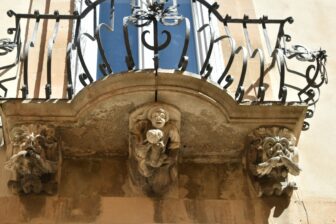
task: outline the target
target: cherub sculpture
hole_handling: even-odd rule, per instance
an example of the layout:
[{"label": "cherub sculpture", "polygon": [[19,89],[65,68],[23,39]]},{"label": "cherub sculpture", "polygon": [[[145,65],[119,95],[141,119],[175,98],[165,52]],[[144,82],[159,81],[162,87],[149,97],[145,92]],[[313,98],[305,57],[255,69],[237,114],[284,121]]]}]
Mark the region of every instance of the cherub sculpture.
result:
[{"label": "cherub sculpture", "polygon": [[145,182],[149,183],[151,190],[155,189],[155,185],[159,186],[167,184],[157,182],[160,177],[171,183],[174,178],[172,174],[177,173],[174,171],[177,158],[178,150],[180,147],[180,139],[179,132],[174,122],[170,120],[169,112],[159,105],[157,105],[148,109],[146,118],[138,120],[135,122],[131,131],[130,146],[130,153],[137,164],[137,169],[140,175],[147,179]]},{"label": "cherub sculpture", "polygon": [[43,191],[52,194],[55,187],[54,184],[50,183],[51,176],[57,172],[57,161],[52,161],[52,154],[55,153],[57,145],[55,137],[53,136],[54,132],[47,129],[51,128],[43,127],[39,128],[38,134],[36,134],[27,128],[23,127],[15,128],[12,132],[12,142],[14,154],[10,158],[5,164],[5,168],[13,173],[13,179],[8,184],[11,188],[13,190],[18,193],[21,192],[28,194],[29,193],[40,193]]},{"label": "cherub sculpture", "polygon": [[256,183],[255,183],[258,189],[259,196],[266,195],[280,195],[284,193],[291,195],[293,189],[296,189],[296,183],[288,181],[288,174],[291,174],[295,176],[299,175],[301,170],[298,165],[298,152],[295,146],[296,141],[294,136],[288,129],[275,127],[273,128],[260,128],[253,132],[250,136],[252,139],[252,146],[248,153],[249,169]]}]

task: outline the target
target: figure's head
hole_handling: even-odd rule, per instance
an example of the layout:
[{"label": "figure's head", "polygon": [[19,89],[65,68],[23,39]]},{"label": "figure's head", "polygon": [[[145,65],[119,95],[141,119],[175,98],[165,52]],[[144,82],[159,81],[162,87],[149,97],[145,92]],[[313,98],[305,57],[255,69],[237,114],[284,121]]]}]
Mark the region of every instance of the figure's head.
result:
[{"label": "figure's head", "polygon": [[21,150],[29,151],[33,151],[34,153],[41,154],[44,149],[43,150],[44,141],[44,137],[40,135],[35,135],[33,132],[25,137],[24,141],[20,146]]},{"label": "figure's head", "polygon": [[168,123],[169,117],[169,113],[161,107],[159,106],[153,108],[148,111],[148,118],[151,122],[153,127],[158,128],[163,128],[165,125],[167,121]]},{"label": "figure's head", "polygon": [[264,141],[263,147],[266,153],[269,158],[276,156],[280,156],[280,155],[284,156],[288,156],[291,151],[290,143],[288,140],[288,139],[277,136],[273,137],[266,137]]}]

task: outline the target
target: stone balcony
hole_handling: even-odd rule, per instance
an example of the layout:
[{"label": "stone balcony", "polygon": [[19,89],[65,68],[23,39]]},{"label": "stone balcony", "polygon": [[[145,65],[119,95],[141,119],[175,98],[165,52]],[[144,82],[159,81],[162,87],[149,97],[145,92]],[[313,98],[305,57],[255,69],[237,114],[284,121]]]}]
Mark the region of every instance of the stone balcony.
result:
[{"label": "stone balcony", "polygon": [[[264,201],[258,197],[280,198],[270,206],[289,203],[288,198],[297,187],[292,178],[300,173],[297,145],[302,129],[309,129],[307,119],[312,118],[321,87],[327,81],[325,51],[309,51],[303,46],[286,47],[291,37],[285,33],[285,26],[293,22],[293,18],[271,19],[265,16],[259,19],[252,19],[247,16],[236,18],[220,15],[219,5],[200,0],[193,2],[204,8],[220,27],[218,33],[214,31],[213,24],[203,24],[195,30],[200,33],[204,32],[209,40],[198,74],[188,71],[188,45],[191,31],[185,16],[179,14],[178,7],[168,6],[159,1],[148,1],[148,6],[132,7],[132,14],[125,18],[123,27],[113,27],[124,32],[127,71],[113,73],[114,69],[109,63],[100,33],[103,28],[112,29],[107,25],[97,24],[97,7],[109,1],[100,0],[93,2],[87,0],[81,11],[75,11],[71,14],[62,14],[57,10],[53,14],[8,12],[8,16],[15,18],[15,28],[8,29],[14,39],[1,41],[2,57],[14,56],[14,62],[0,67],[3,72],[14,67],[20,68],[15,84],[5,85],[14,80],[0,79],[1,88],[4,92],[1,104],[6,167],[12,174],[6,176],[9,188],[15,194],[25,197],[29,195],[45,198],[51,203],[57,194],[62,201],[55,202],[57,209],[52,215],[62,221],[94,221],[99,211],[99,204],[111,203],[117,205],[121,203],[131,204],[134,198],[144,205],[148,204],[147,197],[155,201],[154,214],[161,214],[161,222],[201,220],[205,222],[219,221],[211,215],[202,206],[210,206],[223,218],[225,214],[219,211],[227,209],[221,200],[227,200],[230,205],[244,211],[248,217],[250,203],[260,205],[263,209],[256,209],[255,223],[266,221],[263,215]],[[166,40],[162,42],[158,28],[160,23],[167,26],[185,24],[185,35],[180,54],[176,58],[178,66],[167,69],[160,68],[160,54],[170,43],[172,34],[165,33]],[[139,28],[150,26],[141,35],[141,42],[152,57],[145,59],[146,63],[151,62],[149,68],[137,67],[131,47],[128,30],[132,26]],[[90,50],[83,50],[90,40],[98,44],[95,49],[101,57],[101,62],[97,67],[104,76],[97,79],[91,67]],[[214,65],[213,52],[220,46],[225,56],[224,70],[218,73]],[[161,207],[156,203],[164,203],[163,207],[168,210],[177,206],[182,210],[169,218],[167,213],[158,211]],[[156,112],[165,117],[164,126],[156,127],[151,119]],[[159,136],[162,131],[161,141],[153,143],[146,134],[154,129]],[[263,40],[264,46],[259,48],[252,46],[253,33]],[[229,28],[238,24],[242,29],[241,36],[236,39]],[[41,37],[39,50],[35,47],[38,35],[43,35],[43,31],[51,34],[49,41]],[[57,37],[64,38],[66,33],[63,29],[67,30],[68,43],[61,47],[57,44]],[[271,43],[267,29],[275,25],[275,43]],[[248,30],[253,26],[263,30],[263,36]],[[293,70],[290,66],[294,61],[303,72]],[[238,213],[230,210],[231,217],[242,220]],[[60,210],[65,204],[72,213]],[[91,204],[94,208],[88,212],[86,203]],[[23,30],[21,23],[31,24]],[[38,78],[35,69],[43,71]],[[95,22],[85,24],[85,18]],[[39,34],[41,23],[46,25]],[[188,211],[190,206],[196,206],[192,212]],[[142,222],[154,221],[145,217]],[[110,6],[113,19],[114,5]],[[67,28],[62,27],[63,22],[69,24]],[[21,161],[25,161],[29,164],[26,168]],[[27,32],[26,38],[22,37],[22,32]],[[198,199],[203,204],[198,209]],[[89,32],[83,24],[91,27]],[[146,40],[146,35],[151,37],[151,41]],[[196,214],[199,209],[205,214]],[[162,150],[154,155],[155,149]],[[47,21],[52,21],[52,29]]]}]

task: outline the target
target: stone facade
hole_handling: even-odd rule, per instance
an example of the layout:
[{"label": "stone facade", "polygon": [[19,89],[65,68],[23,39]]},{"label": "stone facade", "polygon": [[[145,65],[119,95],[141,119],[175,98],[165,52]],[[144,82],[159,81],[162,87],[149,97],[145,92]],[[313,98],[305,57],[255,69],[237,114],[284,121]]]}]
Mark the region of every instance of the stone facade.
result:
[{"label": "stone facade", "polygon": [[[243,164],[246,152],[250,147],[249,134],[260,127],[274,124],[293,130],[292,136],[299,137],[306,108],[302,106],[285,107],[281,106],[246,106],[236,104],[232,98],[213,85],[195,77],[161,71],[157,78],[151,70],[146,72],[128,73],[109,77],[95,83],[89,88],[84,89],[72,102],[62,101],[52,102],[31,101],[27,103],[23,101],[3,102],[2,116],[7,118],[4,126],[5,146],[14,140],[6,137],[17,127],[23,127],[27,124],[42,124],[38,127],[53,127],[51,137],[44,138],[58,140],[61,156],[58,162],[59,167],[55,180],[58,189],[54,196],[48,196],[44,190],[37,196],[23,192],[20,198],[26,202],[20,205],[29,217],[33,214],[30,206],[36,207],[39,220],[57,220],[61,222],[107,222],[108,218],[116,222],[138,222],[133,219],[139,217],[140,222],[231,222],[238,220],[242,223],[260,223],[266,220],[265,209],[271,211],[264,202],[270,200],[276,202],[290,203],[287,197],[259,198],[250,182],[250,178]],[[136,211],[116,217],[109,214],[118,214],[119,210],[132,205]],[[152,84],[156,81],[159,88],[157,104],[153,99],[155,92]],[[11,206],[20,206],[14,200],[15,196],[10,196]],[[18,217],[5,220],[10,221],[26,220]],[[233,211],[237,209],[244,212],[244,216]],[[52,203],[57,209],[49,210]],[[256,204],[252,212],[251,203]],[[32,133],[42,135],[42,131]],[[140,214],[137,210],[145,212]]]},{"label": "stone facade", "polygon": [[[330,116],[320,116],[314,120],[310,132],[300,133],[306,112],[306,106],[256,105],[238,105],[231,96],[215,86],[187,73],[183,74],[160,70],[158,76],[151,70],[121,74],[98,81],[81,92],[72,100],[13,100],[1,102],[1,114],[3,121],[4,144],[0,153],[2,168],[0,174],[0,221],[6,223],[173,223],[332,223],[335,219],[335,183],[330,172],[334,165],[329,161],[335,155],[332,142],[335,131],[329,128],[336,123],[333,114],[335,101],[331,96],[334,77],[330,77],[331,86],[326,91],[325,98],[321,98],[319,114],[329,111]],[[328,17],[333,15],[334,5],[330,0],[321,1],[317,6],[315,2],[263,1],[234,2],[226,0],[220,3],[223,14],[229,10],[231,15],[240,17],[244,14],[263,14],[283,18],[284,9],[297,20],[291,33],[299,36],[301,42],[311,42],[310,46],[323,43],[332,55],[335,46],[327,39],[336,35],[334,31],[326,28],[334,25]],[[41,64],[45,60],[44,43],[52,28],[52,24],[42,23],[43,31],[32,51],[32,64],[30,84],[33,90],[30,95],[36,97],[44,95],[45,68]],[[57,85],[52,96],[66,97],[65,47],[71,35],[71,24],[63,22],[54,53],[54,67],[58,75],[51,81]],[[15,0],[0,6],[3,15],[10,7],[22,12],[35,9],[49,14],[56,8],[65,14],[73,10],[74,1],[59,0],[22,2]],[[174,133],[166,135],[167,129],[154,127],[136,129],[150,124],[149,109],[157,106],[165,112],[165,124]],[[18,77],[10,79],[12,96],[18,96],[22,80]],[[17,65],[2,76],[10,78],[20,74],[21,68]],[[0,25],[0,32],[5,31],[12,21],[8,19]],[[298,188],[291,197],[283,195],[295,188],[291,182],[293,178]],[[250,41],[260,43],[258,30],[253,30],[255,39]],[[315,30],[307,35],[305,27],[314,26]],[[33,30],[33,20],[25,24],[28,30]],[[333,58],[330,64],[330,75],[335,71]],[[268,142],[275,145],[283,143],[287,146],[268,147]],[[134,146],[143,143],[148,147],[143,150]],[[169,150],[178,150],[177,155],[170,155]],[[300,161],[297,160],[297,147],[300,148]],[[253,61],[250,70],[255,79]],[[303,11],[315,16],[307,18]],[[277,149],[274,155],[266,150]],[[266,77],[268,83],[272,85],[272,78]],[[300,176],[287,178],[291,174],[296,175]],[[235,69],[239,71],[241,66],[237,65]]]}]

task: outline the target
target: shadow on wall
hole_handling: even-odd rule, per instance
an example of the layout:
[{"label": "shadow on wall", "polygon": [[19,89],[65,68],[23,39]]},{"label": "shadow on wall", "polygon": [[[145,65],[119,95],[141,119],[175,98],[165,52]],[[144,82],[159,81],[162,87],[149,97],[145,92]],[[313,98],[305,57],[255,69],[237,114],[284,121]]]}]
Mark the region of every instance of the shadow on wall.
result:
[{"label": "shadow on wall", "polygon": [[[268,211],[269,213],[270,214],[266,217],[270,217],[271,216],[276,218],[281,216],[285,209],[287,209],[290,203],[290,198],[289,198],[286,196],[276,197],[278,196],[272,196],[274,197],[264,198],[260,199],[262,200],[265,207],[265,211]],[[272,215],[271,212],[273,210],[274,208],[274,211]]]},{"label": "shadow on wall", "polygon": [[[180,172],[179,183],[179,199],[183,199],[180,210],[185,212],[187,216],[187,220],[192,222],[209,223],[215,222],[222,223],[268,223],[270,217],[280,217],[290,204],[290,198],[284,196],[258,197],[247,176],[247,174],[239,163],[225,164],[180,164],[179,168]],[[162,203],[157,211],[161,211],[162,214],[156,214],[156,217],[161,217],[162,222],[170,222],[177,221],[178,215],[167,216],[168,207],[167,202],[162,202],[166,207],[162,208]],[[155,202],[156,205],[160,203]]]},{"label": "shadow on wall", "polygon": [[24,208],[24,211],[22,215],[23,220],[28,222],[32,219],[40,217],[45,211],[46,199],[46,197],[44,196],[38,196],[29,195],[20,197],[20,201],[22,204]]},{"label": "shadow on wall", "polygon": [[[61,222],[106,223],[102,220],[119,223],[146,223],[150,222],[163,223],[190,222],[211,223],[267,223],[270,218],[280,217],[290,204],[289,197],[267,197],[257,198],[248,182],[247,176],[240,164],[180,164],[178,198],[153,198],[134,196],[126,196],[130,194],[123,187],[127,178],[126,159],[121,159],[124,161],[111,160],[87,161],[83,160],[75,161],[66,161],[63,165],[63,178],[59,187],[59,194],[55,196],[33,195],[24,195],[17,197],[1,198],[0,201],[3,206],[0,210],[0,217],[2,221],[17,222],[33,222],[48,223]],[[12,210],[13,216],[7,212]],[[18,214],[14,217],[14,212]]]}]

